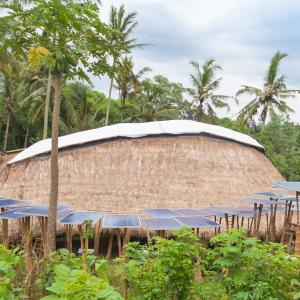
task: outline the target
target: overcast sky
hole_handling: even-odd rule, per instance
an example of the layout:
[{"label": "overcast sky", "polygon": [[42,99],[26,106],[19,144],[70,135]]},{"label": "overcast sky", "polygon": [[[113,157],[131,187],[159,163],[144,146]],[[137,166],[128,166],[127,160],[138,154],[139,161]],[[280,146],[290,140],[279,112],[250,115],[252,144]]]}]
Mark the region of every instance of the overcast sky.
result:
[{"label": "overcast sky", "polygon": [[[224,70],[218,74],[223,78],[219,93],[233,95],[242,83],[261,87],[271,57],[278,50],[285,52],[289,55],[283,62],[280,68],[280,73],[285,74],[288,87],[295,88],[300,87],[299,73],[300,65],[300,14],[300,0],[211,0],[207,1],[199,0],[102,0],[101,13],[103,19],[107,20],[111,4],[118,6],[125,3],[127,11],[136,11],[139,24],[135,32],[135,36],[139,42],[153,44],[145,48],[134,52],[134,59],[137,69],[147,66],[153,70],[148,76],[161,74],[167,77],[172,81],[183,83],[185,87],[190,87],[189,74],[192,70],[189,64],[190,60],[197,60],[201,63],[208,58],[215,58]],[[300,124],[300,96],[287,102],[296,111],[290,118]],[[106,78],[99,79],[95,78],[94,83],[96,89],[107,94],[108,83]],[[224,116],[235,117],[237,112],[249,99],[243,99],[239,106],[232,109],[230,113],[220,112]]]}]

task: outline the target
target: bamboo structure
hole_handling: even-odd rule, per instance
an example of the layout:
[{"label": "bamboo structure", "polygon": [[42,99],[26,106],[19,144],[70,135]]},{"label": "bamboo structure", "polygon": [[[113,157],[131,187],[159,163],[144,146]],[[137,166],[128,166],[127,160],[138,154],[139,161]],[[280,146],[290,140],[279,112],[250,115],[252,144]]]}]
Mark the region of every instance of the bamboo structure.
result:
[{"label": "bamboo structure", "polygon": [[[232,198],[241,196],[259,190],[266,190],[275,181],[283,180],[280,174],[260,149],[239,143],[215,137],[189,135],[167,136],[161,136],[132,139],[124,139],[120,138],[88,144],[84,146],[79,145],[59,151],[60,180],[59,185],[59,202],[74,205],[76,209],[102,211],[118,213],[137,213],[144,208],[159,207],[179,208],[183,207],[198,208],[202,206],[232,204]],[[34,157],[12,165],[0,164],[0,189],[2,194],[14,198],[31,199],[34,205],[43,202],[49,198],[50,159],[46,154],[41,157]]]}]

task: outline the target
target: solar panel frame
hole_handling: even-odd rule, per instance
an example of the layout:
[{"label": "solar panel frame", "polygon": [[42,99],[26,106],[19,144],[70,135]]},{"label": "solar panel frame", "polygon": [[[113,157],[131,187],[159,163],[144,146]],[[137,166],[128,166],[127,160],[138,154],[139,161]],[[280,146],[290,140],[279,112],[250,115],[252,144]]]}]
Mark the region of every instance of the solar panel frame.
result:
[{"label": "solar panel frame", "polygon": [[150,230],[171,230],[180,229],[183,225],[174,218],[173,217],[167,218],[154,218],[156,217],[152,218],[142,219],[142,224]]},{"label": "solar panel frame", "polygon": [[148,215],[152,217],[171,217],[180,216],[180,214],[171,209],[167,208],[158,208],[152,209],[154,208],[150,208],[148,209],[144,209],[144,212]]},{"label": "solar panel frame", "polygon": [[63,217],[65,218],[60,219],[58,223],[61,224],[77,225],[81,225],[86,221],[92,221],[92,223],[93,225],[97,223],[104,215],[102,212],[96,212],[90,211],[92,212],[84,211],[74,211]]},{"label": "solar panel frame", "polygon": [[217,223],[207,218],[200,216],[191,216],[187,217],[175,217],[175,219],[184,225],[193,228],[207,228],[211,227],[215,228],[216,227],[220,227],[220,224]]},{"label": "solar panel frame", "polygon": [[[139,215],[135,214],[105,214],[103,218],[102,228],[140,228],[141,226],[141,221]],[[130,219],[134,224],[130,225]],[[123,221],[123,225],[119,224]],[[125,222],[127,224],[124,224],[124,220]]]}]

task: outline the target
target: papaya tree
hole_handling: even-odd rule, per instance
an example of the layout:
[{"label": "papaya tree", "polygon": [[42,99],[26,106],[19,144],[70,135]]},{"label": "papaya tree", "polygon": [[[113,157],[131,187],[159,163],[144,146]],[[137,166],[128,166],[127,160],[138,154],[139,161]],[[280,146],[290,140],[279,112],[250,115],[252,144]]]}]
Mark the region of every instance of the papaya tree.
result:
[{"label": "papaya tree", "polygon": [[[94,71],[93,65],[97,63],[97,74],[106,72],[106,57],[110,49],[109,43],[105,42],[110,40],[110,30],[99,18],[99,6],[91,2],[86,2],[81,4],[73,2],[64,2],[60,0],[33,0],[31,7],[25,7],[20,4],[13,4],[4,6],[8,12],[6,20],[11,18],[16,25],[13,31],[5,35],[5,39],[10,39],[7,44],[10,49],[21,52],[26,53],[30,66],[37,67],[46,64],[50,66],[50,71],[53,77],[54,85],[54,102],[52,111],[51,152],[51,178],[49,204],[49,211],[47,240],[45,253],[54,251],[56,247],[56,226],[58,191],[59,176],[58,163],[58,148],[59,120],[61,97],[61,83],[63,77],[70,78],[79,77],[88,80],[85,70]],[[101,64],[102,69],[98,68]]]}]

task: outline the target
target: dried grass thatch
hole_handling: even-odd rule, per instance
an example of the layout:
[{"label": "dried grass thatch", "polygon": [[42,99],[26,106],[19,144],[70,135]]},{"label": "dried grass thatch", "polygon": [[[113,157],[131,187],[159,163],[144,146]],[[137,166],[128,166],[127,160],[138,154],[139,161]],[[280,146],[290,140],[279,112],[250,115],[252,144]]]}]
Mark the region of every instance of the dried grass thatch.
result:
[{"label": "dried grass thatch", "polygon": [[[173,208],[188,207],[195,208],[210,205],[217,205],[234,203],[233,197],[246,195],[250,193],[269,189],[273,181],[282,181],[282,177],[262,151],[255,148],[237,143],[216,138],[197,136],[177,136],[171,137],[159,136],[134,139],[118,139],[60,151],[59,158],[60,177],[59,182],[59,202],[73,204],[77,210],[95,210],[122,213],[140,213],[143,208],[156,207],[169,207]],[[50,177],[50,159],[36,157],[10,166],[5,164],[11,157],[3,156],[0,168],[0,195],[31,200],[36,203],[47,202],[49,197]]]}]

